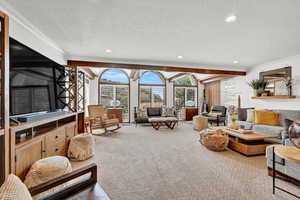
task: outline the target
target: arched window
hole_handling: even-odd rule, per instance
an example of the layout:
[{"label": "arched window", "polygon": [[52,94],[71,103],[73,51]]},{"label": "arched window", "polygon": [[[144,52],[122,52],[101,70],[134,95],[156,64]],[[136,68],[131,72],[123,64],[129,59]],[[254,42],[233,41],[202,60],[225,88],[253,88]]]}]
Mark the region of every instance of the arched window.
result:
[{"label": "arched window", "polygon": [[174,80],[174,85],[181,85],[192,86],[196,86],[197,84],[197,83],[194,77],[187,75],[180,77]]},{"label": "arched window", "polygon": [[129,84],[129,79],[126,73],[123,71],[116,69],[110,69],[103,72],[100,77],[100,82],[104,83],[108,83],[125,84]]},{"label": "arched window", "polygon": [[106,70],[100,75],[99,80],[99,102],[104,105],[108,108],[115,108],[122,109],[123,113],[123,122],[128,122],[129,120],[129,80],[128,76],[124,71],[116,69],[108,69],[110,70]]},{"label": "arched window", "polygon": [[162,75],[155,72],[147,71],[149,72],[145,72],[141,77],[140,80],[140,84],[147,85],[165,85],[165,81]]},{"label": "arched window", "polygon": [[165,105],[165,80],[163,76],[160,73],[148,71],[148,72],[143,73],[139,81],[139,104],[141,108],[150,107],[160,107],[164,105]]},{"label": "arched window", "polygon": [[175,92],[174,99],[174,104],[177,109],[180,109],[184,107],[196,107],[197,105],[197,80],[191,75],[184,75],[174,80],[174,94]]}]

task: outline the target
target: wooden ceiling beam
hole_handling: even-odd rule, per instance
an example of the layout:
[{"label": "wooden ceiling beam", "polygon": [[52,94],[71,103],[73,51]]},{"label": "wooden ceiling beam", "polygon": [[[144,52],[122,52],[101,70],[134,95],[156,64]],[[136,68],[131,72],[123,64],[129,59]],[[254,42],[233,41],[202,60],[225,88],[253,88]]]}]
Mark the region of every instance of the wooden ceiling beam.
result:
[{"label": "wooden ceiling beam", "polygon": [[89,75],[91,79],[95,79],[97,76],[98,75],[94,73],[91,69],[87,68],[80,68]]},{"label": "wooden ceiling beam", "polygon": [[177,72],[189,72],[193,73],[210,74],[237,75],[241,76],[245,76],[246,72],[242,71],[224,70],[211,69],[195,68],[178,67],[172,66],[163,66],[135,64],[126,64],[114,63],[98,62],[86,61],[72,60],[68,60],[67,65],[73,67],[88,67],[119,68],[123,69],[144,70],[156,70],[160,71]]},{"label": "wooden ceiling beam", "polygon": [[214,81],[220,80],[220,79],[232,77],[234,75],[213,75],[215,76],[211,76],[211,77],[200,80],[198,81],[203,84],[204,83]]},{"label": "wooden ceiling beam", "polygon": [[167,79],[170,81],[172,81],[172,80],[177,78],[181,76],[183,76],[187,74],[186,72],[182,72],[174,75]]}]

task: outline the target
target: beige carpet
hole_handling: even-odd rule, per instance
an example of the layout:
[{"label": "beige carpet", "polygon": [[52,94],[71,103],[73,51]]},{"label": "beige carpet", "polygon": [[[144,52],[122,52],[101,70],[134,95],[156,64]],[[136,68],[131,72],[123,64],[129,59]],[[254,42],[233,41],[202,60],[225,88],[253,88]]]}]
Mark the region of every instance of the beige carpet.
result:
[{"label": "beige carpet", "polygon": [[[274,197],[272,194],[272,179],[267,174],[265,160],[265,156],[251,157],[246,157],[230,150],[223,152],[213,152],[200,145],[198,141],[199,137],[197,132],[193,130],[191,124],[182,123],[174,130],[164,129],[157,131],[150,127],[124,127],[115,134],[110,136],[96,136],[96,148],[97,154],[95,159],[100,167],[99,181],[101,185],[110,197],[114,200],[213,200],[221,199],[224,200],[246,200],[293,199],[293,198],[279,191]],[[279,184],[299,194],[299,190],[292,185],[279,181]]]}]

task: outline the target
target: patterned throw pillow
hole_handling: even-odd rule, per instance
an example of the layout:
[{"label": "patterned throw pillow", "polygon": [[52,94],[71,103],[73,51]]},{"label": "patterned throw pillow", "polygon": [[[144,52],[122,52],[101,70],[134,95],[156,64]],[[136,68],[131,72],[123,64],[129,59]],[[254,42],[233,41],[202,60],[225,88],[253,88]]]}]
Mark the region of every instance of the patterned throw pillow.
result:
[{"label": "patterned throw pillow", "polygon": [[137,112],[137,116],[138,118],[143,119],[148,118],[147,111],[148,110],[144,109],[139,108]]},{"label": "patterned throw pillow", "polygon": [[176,117],[175,114],[175,108],[174,107],[170,108],[164,107],[162,108],[162,112],[161,116],[164,117]]}]

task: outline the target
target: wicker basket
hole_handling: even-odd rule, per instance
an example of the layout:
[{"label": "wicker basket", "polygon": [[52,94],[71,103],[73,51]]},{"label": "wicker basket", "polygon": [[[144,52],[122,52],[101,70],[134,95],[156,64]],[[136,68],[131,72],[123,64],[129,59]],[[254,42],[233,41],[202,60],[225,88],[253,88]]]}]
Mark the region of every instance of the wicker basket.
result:
[{"label": "wicker basket", "polygon": [[229,140],[228,136],[225,132],[220,129],[216,130],[207,129],[201,133],[199,142],[203,145],[210,150],[215,151],[222,151],[227,147]]}]

